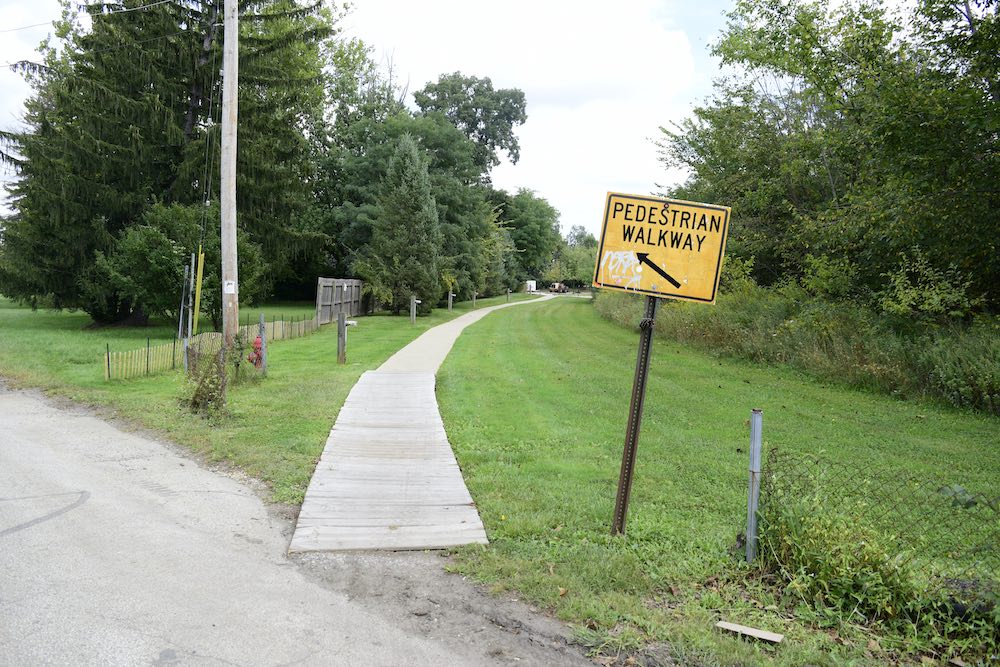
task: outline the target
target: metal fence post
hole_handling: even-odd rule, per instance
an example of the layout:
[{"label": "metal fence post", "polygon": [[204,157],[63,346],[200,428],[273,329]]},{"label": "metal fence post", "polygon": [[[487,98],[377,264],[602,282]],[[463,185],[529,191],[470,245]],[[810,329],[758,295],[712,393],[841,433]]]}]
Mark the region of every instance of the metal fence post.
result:
[{"label": "metal fence post", "polygon": [[338,364],[342,365],[346,363],[346,314],[342,309],[338,315],[337,353]]},{"label": "metal fence post", "polygon": [[265,316],[263,312],[259,316],[259,335],[261,339],[262,375],[266,377],[267,369],[267,341]]},{"label": "metal fence post", "polygon": [[761,466],[762,432],[762,410],[753,408],[750,421],[750,449],[747,526],[746,537],[746,560],[749,564],[754,560],[757,554],[758,532],[758,518],[757,514],[759,501]]}]

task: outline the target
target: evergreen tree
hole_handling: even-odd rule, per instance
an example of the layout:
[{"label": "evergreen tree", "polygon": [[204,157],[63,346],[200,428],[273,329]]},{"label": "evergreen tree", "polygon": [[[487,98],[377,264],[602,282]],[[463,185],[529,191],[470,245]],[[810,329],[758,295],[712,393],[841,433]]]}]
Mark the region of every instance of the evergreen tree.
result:
[{"label": "evergreen tree", "polygon": [[[157,202],[200,206],[217,195],[221,80],[221,0],[183,0],[147,5],[131,0],[85,6],[92,17],[92,29],[83,31],[68,0],[56,33],[63,41],[62,50],[44,49],[42,62],[18,65],[36,91],[26,105],[26,132],[0,132],[1,158],[15,165],[20,177],[12,190],[13,218],[7,223],[0,252],[0,293],[23,300],[48,299],[53,305],[84,308],[96,321],[143,320],[156,306],[145,299],[152,289],[133,289],[126,295],[108,267],[123,263],[112,255],[119,249],[135,250],[137,242],[153,243],[156,234],[130,235],[128,229],[141,224],[145,213]],[[317,5],[302,5],[292,0],[260,0],[241,5],[240,117],[238,167],[238,219],[241,231],[264,248],[273,273],[281,271],[297,248],[306,247],[312,237],[302,229],[301,218],[309,200],[311,153],[308,131],[323,110],[321,43],[332,34],[334,17]],[[205,216],[202,225],[219,225]]]},{"label": "evergreen tree", "polygon": [[441,234],[436,205],[431,190],[426,161],[411,135],[403,135],[399,140],[380,189],[370,245],[355,266],[355,271],[368,283],[367,288],[376,298],[387,303],[393,312],[398,313],[408,305],[412,294],[422,301],[420,311],[428,313],[442,292],[438,268],[438,252],[441,242]]},{"label": "evergreen tree", "polygon": [[558,221],[559,213],[553,206],[530,190],[522,188],[514,196],[506,197],[503,218],[510,231],[510,235],[516,249],[514,257],[516,279],[520,281],[531,279],[540,279],[557,251],[561,240]]}]

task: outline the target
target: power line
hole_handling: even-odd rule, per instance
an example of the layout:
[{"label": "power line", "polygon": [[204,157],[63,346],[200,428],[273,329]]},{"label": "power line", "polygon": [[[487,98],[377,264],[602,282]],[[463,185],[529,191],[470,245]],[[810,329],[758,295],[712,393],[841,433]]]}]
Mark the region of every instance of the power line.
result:
[{"label": "power line", "polygon": [[7,33],[19,31],[41,26],[50,25],[54,22],[52,21],[48,21],[39,23],[23,26],[16,28],[0,30],[0,33]]},{"label": "power line", "polygon": [[[135,7],[91,14],[91,18],[136,11],[144,10],[175,1],[173,0],[161,0],[148,4]],[[59,19],[54,19],[49,21],[13,28],[0,30],[0,33],[9,33],[52,24]],[[88,8],[88,5],[81,4],[76,7],[78,12]]]},{"label": "power line", "polygon": [[[88,50],[87,53],[93,54],[111,52],[130,48],[137,44],[142,44],[178,36],[179,35],[187,34],[191,30],[181,30],[181,31],[142,40],[138,40],[130,44],[114,47],[110,47],[102,49]],[[46,68],[48,66],[26,59],[19,60],[0,64],[0,68],[11,68],[23,64]],[[223,24],[212,24],[217,27]]]}]

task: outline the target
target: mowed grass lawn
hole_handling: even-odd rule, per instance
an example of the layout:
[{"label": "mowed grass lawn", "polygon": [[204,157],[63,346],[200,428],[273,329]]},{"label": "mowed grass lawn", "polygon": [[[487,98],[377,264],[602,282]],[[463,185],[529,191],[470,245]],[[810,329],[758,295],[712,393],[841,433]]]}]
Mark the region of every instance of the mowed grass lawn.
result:
[{"label": "mowed grass lawn", "polygon": [[[866,630],[847,625],[832,631],[817,630],[776,606],[771,592],[759,585],[732,551],[746,518],[748,419],[752,407],[764,409],[764,447],[819,454],[855,464],[860,473],[870,467],[943,477],[992,497],[1000,494],[1000,420],[956,412],[925,403],[906,402],[822,384],[790,370],[718,359],[655,340],[626,538],[609,537],[639,335],[601,319],[587,300],[562,298],[544,304],[498,312],[465,331],[438,375],[438,396],[447,431],[488,531],[491,546],[458,549],[456,569],[503,590],[515,591],[577,625],[582,639],[610,653],[667,641],[674,657],[688,664],[879,664],[887,657],[871,645]],[[787,640],[777,649],[723,636],[712,627],[720,619],[784,633]],[[902,638],[880,637],[881,648],[890,648]]]},{"label": "mowed grass lawn", "polygon": [[[274,501],[300,503],[332,424],[347,395],[361,373],[375,367],[427,329],[471,310],[471,302],[457,303],[453,312],[438,308],[412,326],[408,317],[377,316],[356,318],[359,326],[349,329],[347,365],[336,364],[336,326],[325,326],[315,335],[270,344],[268,379],[230,387],[228,415],[209,420],[191,413],[182,402],[192,391],[181,371],[128,380],[104,381],[102,360],[107,344],[114,352],[144,347],[149,336],[153,344],[171,341],[176,335],[176,323],[161,322],[149,327],[119,327],[89,328],[90,320],[83,312],[34,311],[0,298],[0,376],[14,386],[41,388],[52,394],[112,409],[115,415],[191,449],[213,462],[225,462],[269,484]],[[259,309],[252,308],[241,310],[241,320],[257,321],[258,313],[286,319],[311,317],[315,311],[311,303],[278,303]],[[477,308],[503,303],[507,297],[477,300]],[[211,324],[202,319],[202,329]]]}]

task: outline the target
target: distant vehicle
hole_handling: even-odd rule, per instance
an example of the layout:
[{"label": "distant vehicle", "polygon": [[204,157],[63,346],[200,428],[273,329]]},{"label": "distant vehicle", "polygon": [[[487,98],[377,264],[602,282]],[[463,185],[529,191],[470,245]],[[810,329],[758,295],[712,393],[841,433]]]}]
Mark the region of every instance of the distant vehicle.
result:
[{"label": "distant vehicle", "polygon": [[552,284],[549,291],[555,293],[568,293],[570,290],[565,284],[557,282]]}]

